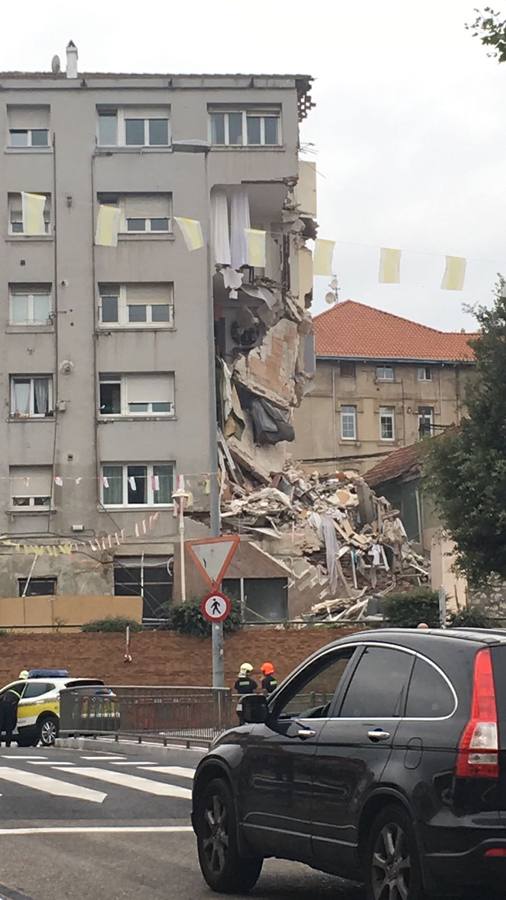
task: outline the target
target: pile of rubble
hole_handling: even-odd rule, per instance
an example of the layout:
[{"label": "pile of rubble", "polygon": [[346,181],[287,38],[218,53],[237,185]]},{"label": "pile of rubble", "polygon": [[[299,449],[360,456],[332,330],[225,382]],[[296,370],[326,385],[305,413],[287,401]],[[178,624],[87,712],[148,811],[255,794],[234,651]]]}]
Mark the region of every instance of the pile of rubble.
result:
[{"label": "pile of rubble", "polygon": [[249,534],[259,539],[288,540],[294,547],[294,555],[301,555],[324,576],[326,582],[325,599],[303,614],[304,619],[321,621],[365,618],[380,610],[381,598],[394,589],[405,590],[427,581],[429,572],[426,560],[416,552],[408,539],[399,512],[383,497],[378,497],[355,471],[345,471],[323,476],[316,472],[308,477],[292,466],[287,466],[282,472],[272,477],[270,485],[256,490],[250,485],[228,484],[222,499],[222,520],[224,529]]}]

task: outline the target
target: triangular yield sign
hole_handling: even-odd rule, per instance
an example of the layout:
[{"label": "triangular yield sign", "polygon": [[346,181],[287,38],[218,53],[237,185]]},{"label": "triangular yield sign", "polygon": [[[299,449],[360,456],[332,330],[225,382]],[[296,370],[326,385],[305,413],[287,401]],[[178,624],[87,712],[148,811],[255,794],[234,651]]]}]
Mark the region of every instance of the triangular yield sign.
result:
[{"label": "triangular yield sign", "polygon": [[209,539],[201,541],[193,541],[187,542],[188,549],[195,562],[208,582],[213,585],[219,585],[240,542],[238,536]]}]

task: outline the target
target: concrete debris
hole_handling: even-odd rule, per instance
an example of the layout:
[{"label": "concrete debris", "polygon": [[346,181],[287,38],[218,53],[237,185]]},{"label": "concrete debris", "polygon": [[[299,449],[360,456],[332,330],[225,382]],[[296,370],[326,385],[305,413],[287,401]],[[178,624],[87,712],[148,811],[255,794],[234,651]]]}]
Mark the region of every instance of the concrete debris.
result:
[{"label": "concrete debris", "polygon": [[[347,471],[321,476],[316,471],[309,477],[292,465],[285,465],[282,471],[270,476],[270,485],[259,487],[250,468],[244,475],[243,486],[228,482],[223,497],[222,519],[225,530],[249,533],[259,541],[268,542],[274,556],[286,564],[290,557],[294,583],[302,593],[310,586],[314,588],[312,605],[299,613],[303,621],[357,621],[381,618],[381,600],[393,589],[404,590],[429,580],[429,565],[409,541],[399,513],[384,497],[377,497],[358,473]],[[302,568],[294,563],[302,558],[308,564]]]}]

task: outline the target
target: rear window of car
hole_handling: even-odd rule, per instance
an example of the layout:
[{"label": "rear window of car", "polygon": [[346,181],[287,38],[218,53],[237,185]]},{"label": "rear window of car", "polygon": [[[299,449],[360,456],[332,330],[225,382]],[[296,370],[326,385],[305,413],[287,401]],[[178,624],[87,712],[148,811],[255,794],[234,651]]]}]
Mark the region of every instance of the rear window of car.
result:
[{"label": "rear window of car", "polygon": [[393,649],[368,646],[361,657],[346,694],[340,714],[344,718],[390,718],[399,717],[402,713],[403,703],[413,663],[413,655]]},{"label": "rear window of car", "polygon": [[85,686],[104,686],[104,681],[97,679],[86,679],[75,679],[67,682],[65,686],[66,688]]},{"label": "rear window of car", "polygon": [[421,659],[417,658],[413,671],[409,688],[405,716],[409,718],[424,718],[443,717],[451,715],[455,707],[454,695],[449,686],[442,676],[433,666]]}]

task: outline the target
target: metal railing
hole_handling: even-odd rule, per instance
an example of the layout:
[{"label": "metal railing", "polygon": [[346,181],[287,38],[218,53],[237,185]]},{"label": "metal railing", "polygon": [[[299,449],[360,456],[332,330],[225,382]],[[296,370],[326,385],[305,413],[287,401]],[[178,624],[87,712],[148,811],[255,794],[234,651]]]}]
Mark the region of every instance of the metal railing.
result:
[{"label": "metal railing", "polygon": [[192,741],[204,740],[209,743],[218,734],[237,722],[231,691],[225,688],[135,686],[117,686],[112,688],[114,699],[92,695],[86,688],[70,689],[61,692],[60,718],[60,735],[105,735],[109,734],[153,738],[169,741],[179,738]]}]

